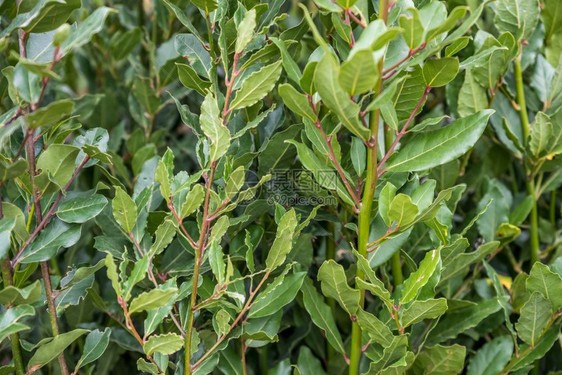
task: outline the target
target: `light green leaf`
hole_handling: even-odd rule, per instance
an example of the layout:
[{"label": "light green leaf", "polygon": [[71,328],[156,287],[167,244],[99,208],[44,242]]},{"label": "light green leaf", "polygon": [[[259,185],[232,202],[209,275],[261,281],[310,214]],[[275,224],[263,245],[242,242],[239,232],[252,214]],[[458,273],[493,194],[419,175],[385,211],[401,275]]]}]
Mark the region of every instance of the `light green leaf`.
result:
[{"label": "light green leaf", "polygon": [[144,352],[149,356],[155,353],[160,353],[165,355],[169,355],[175,353],[183,347],[184,342],[183,338],[179,335],[175,333],[168,333],[161,335],[154,335],[149,337],[144,344],[143,347]]},{"label": "light green leaf", "polygon": [[429,281],[431,277],[441,262],[440,254],[440,250],[438,249],[427,252],[424,258],[416,271],[411,274],[405,281],[401,294],[400,303],[405,304],[415,299],[419,292]]},{"label": "light green leaf", "polygon": [[266,261],[266,266],[269,270],[273,270],[283,264],[287,255],[292,250],[292,242],[296,227],[298,223],[296,216],[295,210],[291,209],[282,216],[279,222],[275,239],[269,251]]},{"label": "light green leaf", "polygon": [[256,13],[255,9],[251,9],[251,10],[245,13],[244,17],[241,22],[237,26],[237,34],[235,50],[236,53],[241,53],[251,41],[256,27]]},{"label": "light green leaf", "polygon": [[470,116],[457,120],[443,128],[425,133],[414,135],[416,136],[404,141],[404,147],[394,156],[390,158],[386,167],[386,171],[401,172],[407,172],[425,170],[451,161],[462,155],[476,143],[486,126],[489,118],[494,111],[492,110],[485,110]]},{"label": "light green leaf", "polygon": [[471,70],[466,70],[465,77],[459,93],[458,100],[458,112],[461,117],[466,117],[472,114],[483,110],[488,107],[488,101],[485,88],[480,85],[475,78]]},{"label": "light green leaf", "polygon": [[440,87],[444,86],[453,80],[457,74],[459,69],[459,62],[457,57],[446,57],[439,59],[431,59],[426,61],[423,66],[422,72],[425,82],[428,87]]},{"label": "light green leaf", "polygon": [[173,302],[173,297],[179,289],[176,288],[169,288],[164,290],[160,289],[153,289],[147,292],[143,292],[132,300],[130,304],[129,311],[131,314],[137,312],[154,309],[158,308]]},{"label": "light green leaf", "polygon": [[384,348],[392,344],[393,338],[392,332],[389,327],[376,317],[372,314],[367,312],[360,308],[359,307],[356,314],[357,322],[361,329],[367,333],[371,340],[382,345]]},{"label": "light green leaf", "polygon": [[86,338],[82,355],[79,360],[75,368],[74,372],[76,372],[82,367],[98,359],[105,351],[109,343],[109,339],[111,334],[110,328],[104,328],[106,329],[102,332],[98,330],[91,331]]},{"label": "light green leaf", "polygon": [[402,193],[400,193],[393,198],[388,208],[388,219],[390,223],[395,223],[398,228],[403,226],[407,226],[414,221],[419,211],[417,206],[413,203],[411,197]]},{"label": "light green leaf", "polygon": [[50,146],[43,152],[42,152],[37,160],[37,169],[42,171],[37,180],[41,181],[42,184],[45,184],[42,179],[48,179],[56,184],[61,189],[69,182],[76,168],[75,161],[79,151],[78,147],[64,144],[55,144]]},{"label": "light green leaf", "polygon": [[249,311],[248,316],[250,318],[255,318],[264,317],[273,314],[292,301],[300,289],[307,272],[298,272],[285,277],[281,274],[282,281],[274,288],[270,290],[265,290],[259,294]]},{"label": "light green leaf", "polygon": [[551,303],[554,311],[559,310],[562,306],[562,277],[558,274],[551,271],[549,267],[537,261],[533,266],[526,282],[527,289],[530,293],[537,292],[539,293]]},{"label": "light green leaf", "polygon": [[217,9],[218,5],[217,1],[215,0],[192,0],[191,2],[196,6],[201,9],[208,15],[213,11]]},{"label": "light green leaf", "polygon": [[176,63],[178,71],[179,80],[185,87],[190,88],[195,90],[202,95],[206,95],[207,91],[211,86],[211,82],[203,80],[199,77],[197,73],[191,66],[184,64]]},{"label": "light green leaf", "polygon": [[538,292],[534,292],[522,308],[520,312],[520,317],[515,325],[519,338],[532,347],[534,347],[542,335],[543,331],[546,327],[551,317],[551,311],[552,307],[551,303]]},{"label": "light green leaf", "polygon": [[150,249],[148,253],[149,257],[153,257],[159,254],[171,243],[175,236],[177,229],[177,225],[175,221],[170,218],[166,218],[158,227],[155,233],[155,240]]},{"label": "light green leaf", "polygon": [[316,88],[326,106],[336,114],[345,127],[354,134],[367,141],[369,136],[369,131],[360,122],[358,118],[359,110],[359,106],[351,100],[349,96],[340,85],[338,81],[340,68],[334,57],[331,53],[325,53],[315,69],[314,82]]},{"label": "light green leaf", "polygon": [[132,199],[122,188],[118,186],[114,186],[115,190],[115,195],[112,201],[112,205],[113,215],[116,221],[127,234],[132,232],[134,226],[138,217],[136,204]]},{"label": "light green leaf", "polygon": [[227,128],[222,123],[218,106],[216,100],[211,93],[208,93],[205,98],[201,106],[201,111],[200,120],[201,128],[204,133],[209,139],[211,144],[210,157],[211,161],[216,161],[222,157],[227,152],[230,145],[230,133]]},{"label": "light green leaf", "polygon": [[39,280],[37,280],[31,284],[27,286],[22,288],[18,288],[11,285],[5,285],[1,291],[0,289],[0,304],[7,305],[16,305],[29,304],[34,302],[38,300],[40,296],[41,292],[41,284]]},{"label": "light green leaf", "polygon": [[29,361],[28,364],[28,372],[33,373],[54,359],[76,340],[81,336],[90,331],[86,329],[75,329],[75,330],[57,335],[46,343],[40,346]]},{"label": "light green leaf", "polygon": [[236,96],[230,105],[230,109],[241,109],[253,105],[266,96],[274,87],[280,76],[282,69],[282,62],[280,61],[275,62],[275,63],[265,66],[249,75],[243,82],[240,88],[236,93]]},{"label": "light green leaf", "polygon": [[349,315],[355,315],[359,309],[360,291],[352,288],[348,285],[346,276],[343,267],[335,262],[334,260],[328,260],[323,263],[318,272],[318,279],[321,283],[322,292],[326,296],[335,299]]},{"label": "light green leaf", "polygon": [[400,27],[404,30],[402,34],[410,50],[414,50],[422,43],[424,35],[424,27],[420,18],[418,10],[415,8],[409,8],[407,12],[410,14],[400,14],[399,23]]},{"label": "light green leaf", "polygon": [[278,91],[286,106],[293,112],[303,117],[308,118],[311,122],[316,122],[317,118],[306,96],[298,91],[289,84],[283,84],[279,86]]},{"label": "light green leaf", "polygon": [[401,317],[401,322],[403,327],[407,327],[425,319],[435,319],[444,314],[447,309],[447,302],[445,298],[440,298],[438,299],[432,299],[421,301],[417,300],[404,310]]},{"label": "light green leaf", "polygon": [[185,200],[182,205],[180,213],[181,213],[181,218],[185,218],[193,213],[202,205],[205,195],[205,191],[204,187],[200,184],[195,184],[186,196]]},{"label": "light green leaf", "polygon": [[26,116],[26,123],[29,129],[34,129],[41,127],[43,131],[48,129],[72,114],[74,107],[74,102],[69,99],[63,99],[50,103],[50,104],[35,111]]},{"label": "light green leaf", "polygon": [[362,50],[359,51],[341,65],[338,78],[340,86],[351,95],[361,94],[369,91],[374,88],[379,76],[378,67],[373,57],[373,53],[369,50]]},{"label": "light green leaf", "polygon": [[305,278],[301,288],[304,306],[311,318],[314,324],[324,332],[328,341],[332,347],[340,353],[345,353],[345,349],[343,345],[342,339],[338,329],[330,307],[326,304],[321,296],[317,291],[312,282],[309,278]]}]

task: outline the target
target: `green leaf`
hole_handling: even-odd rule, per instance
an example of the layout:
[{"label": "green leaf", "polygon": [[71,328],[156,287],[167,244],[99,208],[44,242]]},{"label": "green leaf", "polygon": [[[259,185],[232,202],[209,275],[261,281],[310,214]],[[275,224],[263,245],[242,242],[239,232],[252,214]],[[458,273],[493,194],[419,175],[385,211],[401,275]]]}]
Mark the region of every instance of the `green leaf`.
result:
[{"label": "green leaf", "polygon": [[10,235],[16,224],[16,220],[13,218],[6,217],[1,219],[0,220],[0,258],[5,259],[3,258],[7,255],[10,248]]},{"label": "green leaf", "polygon": [[447,32],[453,28],[461,18],[463,18],[469,9],[467,6],[456,6],[451,12],[445,21],[438,26],[427,31],[426,34],[426,42],[430,41],[440,34]]},{"label": "green leaf", "polygon": [[534,349],[525,345],[521,346],[519,357],[514,357],[508,365],[511,371],[515,371],[519,370],[541,358],[551,349],[554,343],[558,340],[560,333],[560,324],[556,324],[546,331],[546,332],[539,340]]},{"label": "green leaf", "polygon": [[358,176],[361,176],[365,170],[367,157],[366,148],[363,142],[357,138],[353,137],[351,144],[350,155],[351,159],[354,169]]},{"label": "green leaf", "polygon": [[474,145],[486,127],[489,118],[494,111],[492,110],[485,110],[470,116],[457,120],[443,128],[425,133],[414,135],[416,136],[404,141],[404,147],[394,156],[390,158],[386,167],[386,171],[401,172],[420,171],[444,164],[462,155]]},{"label": "green leaf", "polygon": [[35,309],[30,305],[20,305],[5,310],[0,317],[0,342],[1,342],[10,335],[24,330],[30,329],[30,327],[24,324],[19,322],[22,319],[27,316],[35,315]]},{"label": "green leaf", "polygon": [[32,373],[36,371],[53,360],[77,339],[81,336],[90,331],[85,329],[76,329],[72,331],[60,334],[49,341],[40,346],[29,361],[28,364],[28,372]]},{"label": "green leaf", "polygon": [[463,83],[459,92],[458,101],[458,112],[460,116],[465,117],[488,108],[488,102],[485,88],[480,85],[475,78],[471,70],[467,70],[465,76]]},{"label": "green leaf", "polygon": [[119,277],[117,269],[112,255],[108,253],[105,259],[105,264],[107,271],[107,277],[111,282],[114,290],[118,297],[121,297],[123,293],[122,292],[121,285],[119,281]]},{"label": "green leaf", "polygon": [[152,82],[147,78],[139,76],[135,78],[132,89],[133,94],[139,103],[142,107],[148,114],[152,116],[156,113],[158,108],[160,104],[160,100],[157,96],[155,90],[152,85]]},{"label": "green leaf", "polygon": [[465,275],[470,265],[481,261],[499,247],[500,243],[499,241],[492,241],[479,246],[475,251],[467,253],[460,254],[453,258],[445,268],[442,273],[441,282],[444,282],[449,279],[461,275]]},{"label": "green leaf", "polygon": [[507,31],[514,35],[518,39],[528,40],[534,32],[537,25],[540,13],[538,0],[498,0],[495,4],[495,12],[494,23],[497,29],[501,32]]},{"label": "green leaf", "polygon": [[277,38],[272,37],[268,39],[270,39],[278,48],[281,54],[283,66],[285,71],[287,75],[292,81],[298,85],[302,78],[302,74],[299,67],[290,54],[287,48],[285,41]]},{"label": "green leaf", "polygon": [[352,95],[364,93],[369,91],[374,88],[379,76],[378,67],[373,56],[372,50],[360,50],[348,60],[343,63],[339,71],[338,81],[342,89]]},{"label": "green leaf", "polygon": [[282,62],[280,61],[275,62],[275,63],[265,66],[249,75],[243,82],[240,88],[236,93],[236,96],[230,105],[230,109],[232,110],[244,108],[254,104],[265,97],[274,87],[280,76],[282,69]]},{"label": "green leaf", "polygon": [[372,314],[367,312],[360,308],[356,312],[357,323],[363,331],[365,331],[372,341],[380,344],[384,347],[390,346],[392,344],[393,338],[392,332],[388,326],[381,321]]},{"label": "green leaf", "polygon": [[551,317],[551,311],[552,307],[551,303],[538,292],[534,292],[522,308],[520,312],[520,317],[515,325],[519,338],[532,347],[534,347],[542,335],[543,331],[546,327]]},{"label": "green leaf", "polygon": [[105,21],[109,14],[116,12],[116,10],[106,7],[99,7],[83,21],[70,31],[69,35],[61,45],[60,50],[63,55],[65,55],[89,42],[93,36],[101,31],[104,25]]},{"label": "green leaf", "polygon": [[19,258],[17,258],[19,263],[25,264],[48,260],[57,254],[60,248],[67,248],[72,246],[77,243],[81,236],[81,227],[78,225],[69,225],[59,220],[53,220],[23,252]]},{"label": "green leaf", "polygon": [[186,57],[198,74],[205,77],[210,78],[211,60],[209,53],[203,46],[199,39],[195,35],[189,34],[177,34],[174,41],[176,51],[182,56]]},{"label": "green leaf", "polygon": [[123,297],[126,301],[130,299],[133,288],[136,284],[140,282],[146,277],[149,266],[149,257],[145,254],[141,259],[135,262],[133,269],[131,273],[127,279],[123,284]]},{"label": "green leaf", "polygon": [[419,211],[417,206],[413,203],[411,197],[407,195],[401,193],[394,196],[388,208],[388,219],[390,223],[395,223],[398,228],[411,224],[415,219]]},{"label": "green leaf", "polygon": [[76,168],[75,162],[79,149],[73,146],[64,144],[55,144],[50,146],[43,152],[42,152],[37,160],[37,169],[42,171],[38,179],[43,178],[47,178],[54,183],[61,189],[69,182]]},{"label": "green leaf", "polygon": [[420,45],[423,40],[424,34],[424,27],[421,21],[419,13],[417,9],[413,8],[409,8],[407,12],[410,14],[402,14],[399,19],[399,25],[403,30],[402,35],[406,43],[410,50],[414,50]]},{"label": "green leaf", "polygon": [[461,373],[464,367],[464,361],[466,354],[466,347],[456,344],[451,346],[444,346],[438,345],[426,348],[418,354],[412,368],[416,373],[425,374],[436,374],[440,375],[457,374]]},{"label": "green leaf", "polygon": [[184,64],[176,63],[178,71],[179,80],[185,87],[190,88],[195,90],[202,95],[206,95],[207,91],[211,86],[211,82],[203,80],[199,77],[197,73],[191,66]]},{"label": "green leaf", "polygon": [[378,361],[370,363],[368,374],[378,374],[382,373],[384,369],[391,371],[396,367],[401,367],[407,364],[406,362],[407,354],[408,340],[405,335],[402,335],[393,337],[390,343],[385,345],[382,355]]},{"label": "green leaf", "polygon": [[454,338],[465,331],[478,325],[483,320],[500,309],[501,305],[495,297],[478,303],[471,303],[465,307],[459,308],[447,313],[439,322],[429,335],[428,340],[429,345],[437,344],[451,338]]},{"label": "green leaf", "polygon": [[300,93],[294,88],[289,84],[283,84],[279,86],[278,91],[286,106],[293,112],[303,117],[308,119],[313,122],[317,121],[316,115],[311,107],[309,101],[305,95]]},{"label": "green leaf", "polygon": [[458,58],[448,57],[438,59],[432,59],[425,62],[423,66],[422,72],[426,86],[431,87],[441,87],[446,85],[454,79],[458,72],[459,68],[459,63]]},{"label": "green leaf", "polygon": [[266,266],[270,271],[280,266],[284,263],[286,257],[292,249],[292,242],[296,227],[298,223],[296,216],[295,210],[291,209],[282,216],[279,222],[275,239],[268,253],[266,260]]},{"label": "green leaf", "polygon": [[129,311],[131,314],[137,312],[154,309],[161,307],[173,302],[173,298],[178,290],[177,288],[169,288],[164,290],[160,289],[153,289],[147,292],[143,292],[132,300],[130,304]]},{"label": "green leaf", "polygon": [[153,257],[159,254],[171,243],[174,238],[176,234],[177,229],[177,225],[175,221],[170,218],[166,218],[158,227],[155,233],[155,240],[153,244],[152,244],[148,253],[149,257]]},{"label": "green leaf", "polygon": [[301,346],[298,357],[296,370],[297,368],[301,375],[324,375],[326,374],[319,359],[315,357],[310,349],[306,346]]},{"label": "green leaf", "polygon": [[29,129],[35,129],[39,127],[44,131],[52,127],[64,119],[72,114],[74,107],[74,101],[67,99],[63,99],[50,103],[50,104],[35,111],[26,116],[26,123]]},{"label": "green leaf", "polygon": [[349,96],[340,85],[338,80],[340,68],[334,57],[329,53],[325,53],[315,69],[314,82],[316,88],[326,106],[334,112],[345,127],[353,133],[365,141],[369,139],[369,131],[360,122],[358,118],[359,112],[359,106],[351,100]]},{"label": "green leaf", "polygon": [[58,315],[61,315],[65,309],[72,305],[77,305],[85,298],[88,291],[94,284],[94,274],[104,266],[105,261],[102,259],[94,265],[89,267],[82,267],[68,271],[67,275],[60,280],[60,288],[55,299],[55,306]]},{"label": "green leaf", "polygon": [[244,14],[244,18],[242,20],[237,26],[237,35],[235,48],[235,52],[240,54],[247,46],[251,42],[256,26],[256,11],[254,8]]},{"label": "green leaf", "polygon": [[146,354],[150,356],[155,353],[160,353],[165,355],[169,355],[175,353],[183,347],[184,342],[183,338],[179,335],[175,333],[166,333],[168,334],[150,336],[143,345],[143,349]]},{"label": "green leaf", "polygon": [[192,0],[192,3],[196,6],[201,9],[208,15],[213,11],[217,9],[218,5],[217,1],[215,0]]},{"label": "green leaf", "polygon": [[98,330],[91,331],[86,338],[82,355],[76,365],[74,372],[76,372],[82,367],[98,359],[105,351],[109,343],[109,339],[111,334],[110,328],[104,328],[106,329],[102,332]]},{"label": "green leaf", "polygon": [[320,294],[317,291],[312,282],[309,278],[305,278],[301,288],[304,306],[311,318],[314,324],[324,332],[328,341],[332,347],[340,353],[345,353],[345,349],[331,309],[324,301]]},{"label": "green leaf", "polygon": [[554,311],[559,310],[562,306],[562,277],[558,274],[551,271],[549,267],[537,261],[533,266],[526,282],[527,289],[531,293],[538,292],[551,303]]},{"label": "green leaf", "polygon": [[447,302],[445,298],[440,298],[438,299],[432,299],[421,301],[417,300],[404,310],[401,317],[401,322],[403,327],[407,327],[425,319],[436,319],[445,313],[447,309]]},{"label": "green leaf", "polygon": [[41,292],[41,284],[39,280],[37,280],[31,284],[27,286],[22,288],[18,288],[11,285],[5,285],[1,291],[0,289],[0,304],[7,305],[16,305],[29,304],[34,302],[38,300],[40,296]]},{"label": "green leaf", "polygon": [[10,164],[0,161],[0,181],[5,182],[13,179],[20,176],[28,170],[28,164],[26,160],[22,159],[19,159],[14,162]]},{"label": "green leaf", "polygon": [[205,98],[201,106],[201,111],[200,120],[201,128],[204,133],[209,139],[211,144],[210,157],[211,161],[216,161],[222,157],[227,152],[230,145],[230,133],[227,128],[222,123],[218,106],[216,100],[211,93],[208,93]]},{"label": "green leaf", "polygon": [[501,372],[511,358],[513,351],[513,340],[508,336],[500,336],[487,343],[479,349],[469,363],[467,370],[467,375],[495,375]]},{"label": "green leaf", "polygon": [[118,186],[114,186],[115,190],[115,196],[112,201],[112,205],[113,215],[116,221],[127,234],[132,232],[134,226],[138,217],[136,204],[132,199],[122,188]]},{"label": "green leaf", "polygon": [[426,285],[437,268],[441,264],[440,250],[438,249],[427,252],[424,258],[416,271],[411,274],[405,281],[402,289],[400,301],[403,305],[415,299],[418,294],[425,284]]},{"label": "green leaf", "polygon": [[66,200],[60,204],[56,212],[58,218],[63,221],[69,223],[83,223],[97,216],[104,208],[108,202],[104,196],[99,194],[93,194],[87,197],[77,197]]},{"label": "green leaf", "polygon": [[[255,318],[264,317],[273,314],[292,301],[300,289],[307,272],[298,272],[285,277],[281,274],[281,280],[276,287],[270,290],[267,287],[263,292],[259,294],[249,311],[248,316],[250,318]],[[273,282],[274,285],[277,282]]]},{"label": "green leaf", "polygon": [[335,299],[349,315],[355,315],[359,309],[360,291],[352,288],[348,285],[346,276],[343,267],[335,262],[334,260],[328,260],[323,263],[318,272],[318,276],[317,277],[321,284],[322,291],[325,296]]},{"label": "green leaf", "polygon": [[183,203],[180,211],[181,215],[181,218],[185,218],[193,213],[202,205],[205,195],[205,190],[203,186],[199,184],[195,184],[186,196],[184,203]]}]

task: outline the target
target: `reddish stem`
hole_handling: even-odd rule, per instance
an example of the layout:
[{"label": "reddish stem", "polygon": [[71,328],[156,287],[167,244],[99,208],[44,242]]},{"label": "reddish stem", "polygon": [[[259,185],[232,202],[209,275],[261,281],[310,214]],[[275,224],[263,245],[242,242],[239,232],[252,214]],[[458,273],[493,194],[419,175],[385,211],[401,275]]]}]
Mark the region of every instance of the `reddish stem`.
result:
[{"label": "reddish stem", "polygon": [[384,170],[382,168],[387,160],[391,156],[402,137],[407,133],[407,129],[414,119],[418,111],[425,101],[432,87],[427,86],[422,96],[402,129],[397,135],[393,143],[384,156],[381,160],[379,164],[377,169],[378,177],[382,176],[384,174]]}]

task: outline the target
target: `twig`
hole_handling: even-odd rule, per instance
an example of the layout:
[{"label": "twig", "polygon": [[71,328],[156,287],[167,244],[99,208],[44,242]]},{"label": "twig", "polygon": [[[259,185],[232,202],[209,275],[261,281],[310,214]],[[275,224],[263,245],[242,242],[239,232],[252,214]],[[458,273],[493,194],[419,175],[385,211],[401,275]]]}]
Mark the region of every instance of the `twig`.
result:
[{"label": "twig", "polygon": [[379,177],[385,172],[382,168],[387,160],[391,156],[402,137],[407,133],[407,129],[414,119],[417,113],[425,101],[432,87],[427,86],[422,96],[418,102],[415,108],[408,119],[400,132],[399,132],[390,148],[389,148],[387,152],[381,160],[377,168],[377,172]]}]

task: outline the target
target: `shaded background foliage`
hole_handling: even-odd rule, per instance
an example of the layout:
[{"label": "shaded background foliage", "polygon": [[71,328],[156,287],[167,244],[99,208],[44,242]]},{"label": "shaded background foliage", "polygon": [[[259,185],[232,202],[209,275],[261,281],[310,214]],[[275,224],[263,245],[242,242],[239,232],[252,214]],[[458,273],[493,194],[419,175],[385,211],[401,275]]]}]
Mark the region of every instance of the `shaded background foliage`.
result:
[{"label": "shaded background foliage", "polygon": [[[560,319],[562,304],[562,268],[559,227],[562,141],[562,3],[555,0],[346,1],[78,0],[0,0],[0,93],[1,191],[0,250],[3,278],[0,300],[0,373],[150,373],[301,374],[378,373],[442,374],[555,373],[561,370]],[[281,200],[288,192],[274,190],[286,176],[279,171],[293,171],[298,180],[288,195],[306,198],[293,207]],[[319,197],[334,203],[326,205],[311,203]]]}]

